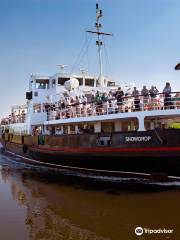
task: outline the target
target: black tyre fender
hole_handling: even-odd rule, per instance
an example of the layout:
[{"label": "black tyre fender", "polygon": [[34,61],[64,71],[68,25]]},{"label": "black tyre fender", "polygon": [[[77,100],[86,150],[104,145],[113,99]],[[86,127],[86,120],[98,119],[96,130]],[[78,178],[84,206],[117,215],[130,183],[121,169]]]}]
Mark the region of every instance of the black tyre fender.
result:
[{"label": "black tyre fender", "polygon": [[24,144],[23,145],[22,147],[23,153],[27,153],[28,149],[28,145]]},{"label": "black tyre fender", "polygon": [[0,153],[4,153],[5,152],[5,148],[3,147],[1,148],[0,149]]}]

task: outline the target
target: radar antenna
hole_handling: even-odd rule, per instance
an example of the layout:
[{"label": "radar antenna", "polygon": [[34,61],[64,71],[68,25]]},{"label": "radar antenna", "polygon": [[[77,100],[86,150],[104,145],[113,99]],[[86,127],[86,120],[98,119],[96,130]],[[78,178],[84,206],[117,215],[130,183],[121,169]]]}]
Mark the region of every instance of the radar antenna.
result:
[{"label": "radar antenna", "polygon": [[64,71],[67,66],[68,65],[61,64],[56,65],[61,68],[60,69],[61,74],[64,74],[66,72]]}]

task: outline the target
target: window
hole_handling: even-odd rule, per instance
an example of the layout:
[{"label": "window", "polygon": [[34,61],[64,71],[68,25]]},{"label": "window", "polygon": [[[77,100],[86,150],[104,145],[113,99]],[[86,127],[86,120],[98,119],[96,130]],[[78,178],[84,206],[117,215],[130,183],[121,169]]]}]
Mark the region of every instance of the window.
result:
[{"label": "window", "polygon": [[101,124],[101,128],[102,132],[109,133],[114,132],[114,122],[102,122]]},{"label": "window", "polygon": [[94,79],[85,79],[85,85],[88,86],[92,86],[93,88],[94,84]]},{"label": "window", "polygon": [[34,104],[33,107],[33,112],[36,113],[41,112],[41,104]]},{"label": "window", "polygon": [[70,134],[75,134],[75,125],[70,125]]},{"label": "window", "polygon": [[133,120],[133,118],[128,120],[122,121],[122,130],[123,132],[128,131],[136,131],[137,130],[139,126],[138,125],[138,121],[135,117]]},{"label": "window", "polygon": [[50,109],[50,104],[48,103],[43,103],[42,110],[44,112],[48,112]]},{"label": "window", "polygon": [[70,78],[60,77],[62,78],[58,78],[58,85],[64,85],[65,82],[69,80],[70,80]]},{"label": "window", "polygon": [[108,81],[107,86],[115,86],[115,82]]},{"label": "window", "polygon": [[68,134],[68,127],[69,126],[65,125],[64,124],[63,129],[64,134]]},{"label": "window", "polygon": [[53,79],[52,82],[52,88],[55,88],[56,84],[56,79]]},{"label": "window", "polygon": [[37,79],[36,82],[36,88],[39,89],[48,89],[49,87],[49,80],[47,79]]},{"label": "window", "polygon": [[38,92],[34,92],[34,96],[37,97],[38,96]]},{"label": "window", "polygon": [[79,86],[82,86],[83,84],[83,78],[77,78],[79,82]]}]

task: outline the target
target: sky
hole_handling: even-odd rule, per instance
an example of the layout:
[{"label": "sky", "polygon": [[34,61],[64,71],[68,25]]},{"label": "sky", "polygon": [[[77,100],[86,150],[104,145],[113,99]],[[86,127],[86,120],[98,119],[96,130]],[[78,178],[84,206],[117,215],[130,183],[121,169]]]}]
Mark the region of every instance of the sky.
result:
[{"label": "sky", "polygon": [[144,85],[150,86],[155,84],[160,92],[168,80],[171,84],[173,92],[180,90],[180,71],[175,71],[174,67],[180,60],[180,0],[70,0],[0,0],[0,117],[10,113],[10,107],[13,105],[25,104],[25,93],[28,89],[29,74],[34,73],[44,75],[53,75],[58,71],[57,64],[63,64],[68,65],[67,72],[78,73],[83,68],[91,74],[98,74],[98,66],[97,51],[95,43],[96,39],[85,31],[89,29],[92,30],[95,22],[95,5],[98,1],[100,7],[103,11],[102,26],[102,31],[113,33],[113,37],[108,37],[104,39],[103,54],[103,66],[104,75],[111,77],[121,84],[133,82],[140,88]]}]

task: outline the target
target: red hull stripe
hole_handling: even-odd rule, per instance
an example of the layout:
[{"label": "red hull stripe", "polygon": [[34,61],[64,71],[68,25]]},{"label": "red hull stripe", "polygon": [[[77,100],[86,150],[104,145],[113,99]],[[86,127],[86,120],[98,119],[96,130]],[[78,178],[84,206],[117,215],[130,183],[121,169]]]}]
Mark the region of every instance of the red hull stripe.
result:
[{"label": "red hull stripe", "polygon": [[101,147],[88,147],[90,148],[84,147],[79,148],[73,147],[55,148],[34,147],[32,147],[30,148],[34,151],[47,152],[66,152],[71,153],[69,152],[78,153],[102,153],[107,152],[105,153],[118,152],[180,152],[180,147],[153,147],[135,148],[121,148]]}]

